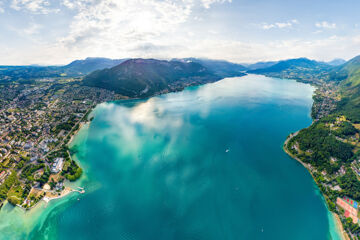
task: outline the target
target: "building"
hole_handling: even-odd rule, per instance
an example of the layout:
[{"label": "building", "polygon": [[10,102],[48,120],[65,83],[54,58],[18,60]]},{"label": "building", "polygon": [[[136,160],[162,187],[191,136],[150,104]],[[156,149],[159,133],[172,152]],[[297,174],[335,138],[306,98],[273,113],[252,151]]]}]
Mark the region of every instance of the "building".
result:
[{"label": "building", "polygon": [[348,217],[352,218],[354,224],[358,223],[358,208],[359,206],[357,202],[347,197],[342,197],[344,198],[337,198],[337,205],[343,209],[344,209],[345,213],[345,217],[348,218]]},{"label": "building", "polygon": [[54,162],[51,167],[51,172],[54,173],[59,173],[62,169],[64,161],[64,158],[56,158]]}]

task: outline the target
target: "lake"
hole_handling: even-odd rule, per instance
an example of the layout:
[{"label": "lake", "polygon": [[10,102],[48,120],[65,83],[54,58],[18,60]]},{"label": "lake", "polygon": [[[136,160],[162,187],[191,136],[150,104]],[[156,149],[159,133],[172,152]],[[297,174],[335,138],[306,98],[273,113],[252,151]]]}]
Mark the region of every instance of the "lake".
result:
[{"label": "lake", "polygon": [[43,203],[35,209],[25,213],[21,210],[7,205],[0,211],[0,239],[112,239],[143,240],[196,239],[200,240],[239,239],[339,239],[334,226],[334,222],[310,174],[297,162],[286,155],[281,147],[288,135],[311,124],[310,113],[314,88],[309,85],[289,80],[277,79],[254,75],[224,79],[217,82],[143,100],[129,100],[99,104],[92,113],[93,121],[79,132],[70,146],[76,153],[74,157],[84,169],[83,178],[72,185],[85,187],[86,193],[82,195],[74,193],[66,198],[52,201],[47,206]]}]

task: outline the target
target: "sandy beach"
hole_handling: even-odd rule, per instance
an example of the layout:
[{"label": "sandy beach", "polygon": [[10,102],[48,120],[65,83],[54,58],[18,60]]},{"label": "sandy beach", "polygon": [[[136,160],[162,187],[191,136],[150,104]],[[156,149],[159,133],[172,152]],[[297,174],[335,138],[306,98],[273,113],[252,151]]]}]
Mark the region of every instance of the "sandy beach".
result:
[{"label": "sandy beach", "polygon": [[58,199],[62,198],[73,192],[79,192],[76,190],[74,190],[68,187],[66,187],[61,193],[60,195],[49,193],[51,192],[47,192],[44,198],[42,199],[47,203],[51,201],[51,200]]},{"label": "sandy beach", "polygon": [[339,234],[340,233],[342,240],[350,240],[350,238],[344,230],[342,223],[339,216],[335,213],[332,213],[334,217],[336,225],[338,229]]}]

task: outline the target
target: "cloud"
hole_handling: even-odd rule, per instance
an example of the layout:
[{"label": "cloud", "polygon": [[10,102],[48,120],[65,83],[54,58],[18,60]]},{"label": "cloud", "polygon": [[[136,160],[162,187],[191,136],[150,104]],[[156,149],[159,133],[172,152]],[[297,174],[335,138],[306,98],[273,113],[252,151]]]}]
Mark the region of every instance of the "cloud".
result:
[{"label": "cloud", "polygon": [[26,10],[32,13],[39,14],[46,14],[54,12],[58,12],[61,10],[57,9],[54,9],[50,7],[50,2],[46,0],[12,0],[11,4],[10,5],[11,8],[18,11],[22,10]]},{"label": "cloud", "polygon": [[[29,20],[20,26],[13,26],[17,29],[18,36],[22,36],[25,43],[21,46],[8,44],[9,40],[0,47],[0,56],[7,56],[2,59],[7,64],[64,64],[76,59],[99,56],[113,58],[136,57],[165,59],[187,57],[204,57],[218,59],[224,59],[236,62],[252,62],[264,60],[276,60],[304,56],[322,60],[326,60],[341,56],[345,58],[353,56],[356,52],[360,52],[360,37],[348,36],[327,38],[321,35],[313,35],[313,39],[303,38],[293,38],[287,35],[285,39],[273,40],[257,38],[257,40],[247,41],[243,38],[226,35],[221,29],[206,22],[207,8],[215,8],[217,4],[230,3],[230,0],[59,0],[57,5],[68,18],[62,23],[64,27],[54,30],[49,28],[46,22],[37,22],[38,18],[30,15]],[[8,0],[15,3],[14,7],[32,14],[53,11],[55,0]],[[297,19],[260,24],[256,26],[266,30],[273,29],[294,29],[299,23]],[[46,19],[58,19],[63,16],[49,14]]]},{"label": "cloud", "polygon": [[42,27],[41,25],[36,23],[31,23],[29,27],[22,30],[21,29],[21,33],[26,34],[24,35],[28,35],[30,36],[35,34],[39,32],[39,31]]},{"label": "cloud", "polygon": [[[109,46],[109,50],[100,48],[100,50],[87,48],[88,52],[76,51],[72,51],[62,45],[47,45],[41,42],[27,49],[20,49],[8,47],[0,48],[0,56],[8,56],[6,59],[6,64],[61,64],[69,62],[75,59],[84,58],[88,56],[101,56],[113,58],[130,57],[157,58],[161,59],[194,57],[204,57],[212,59],[225,59],[234,62],[251,62],[275,60],[303,57],[326,61],[342,56],[343,58],[348,59],[353,57],[360,52],[360,35],[350,36],[341,36],[321,37],[311,40],[297,39],[270,41],[251,41],[251,42],[236,40],[203,38],[195,41],[186,35],[178,39],[170,37],[161,42],[152,42],[147,45],[133,44],[133,48],[129,49],[128,46]],[[125,54],[120,56],[119,52]]]},{"label": "cloud", "polygon": [[96,54],[103,55],[116,53],[120,56],[126,56],[129,52],[134,53],[134,49],[143,50],[151,52],[165,48],[172,48],[163,40],[170,35],[177,35],[178,28],[189,20],[192,13],[195,8],[209,8],[216,3],[220,3],[231,2],[231,0],[170,0],[166,1],[152,0],[63,0],[62,4],[71,10],[75,12],[75,14],[68,34],[60,39],[57,44],[72,51],[79,52],[79,54],[92,52],[95,56]]},{"label": "cloud", "polygon": [[201,0],[202,3],[205,8],[210,8],[211,5],[215,3],[223,3],[227,2],[231,3],[233,1],[231,0]]},{"label": "cloud", "polygon": [[335,23],[330,23],[326,21],[321,21],[323,22],[319,22],[315,23],[315,25],[317,28],[330,29],[335,29],[337,27]]},{"label": "cloud", "polygon": [[261,26],[262,29],[267,30],[275,28],[281,29],[285,28],[289,28],[293,27],[294,24],[299,24],[298,20],[294,19],[286,22],[279,22],[268,24],[270,23],[263,23]]},{"label": "cloud", "polygon": [[33,21],[30,21],[26,26],[22,27],[18,27],[8,26],[8,29],[16,33],[21,37],[27,40],[28,42],[29,40],[32,41],[34,43],[42,42],[40,39],[35,36],[36,35],[40,32],[38,31],[43,28],[43,26]]}]

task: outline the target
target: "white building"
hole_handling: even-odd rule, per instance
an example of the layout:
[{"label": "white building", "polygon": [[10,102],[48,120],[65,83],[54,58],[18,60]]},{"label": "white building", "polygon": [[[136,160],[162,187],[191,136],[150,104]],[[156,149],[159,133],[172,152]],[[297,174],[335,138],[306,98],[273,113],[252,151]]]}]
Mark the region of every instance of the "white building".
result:
[{"label": "white building", "polygon": [[62,169],[64,161],[64,158],[56,158],[54,162],[51,167],[51,172],[54,173],[59,173]]}]

